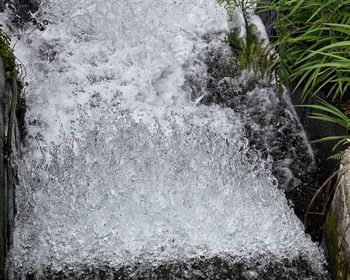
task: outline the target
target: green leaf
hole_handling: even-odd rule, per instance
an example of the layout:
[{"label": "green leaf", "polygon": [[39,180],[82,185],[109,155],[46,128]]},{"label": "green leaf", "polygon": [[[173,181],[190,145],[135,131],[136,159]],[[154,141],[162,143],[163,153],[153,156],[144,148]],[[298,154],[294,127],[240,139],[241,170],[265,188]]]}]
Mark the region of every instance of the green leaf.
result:
[{"label": "green leaf", "polygon": [[328,159],[331,159],[339,161],[342,160],[345,154],[345,151],[340,151],[342,152],[339,152],[329,157]]},{"label": "green leaf", "polygon": [[348,139],[350,136],[348,135],[342,135],[340,136],[330,136],[322,138],[315,140],[312,141],[312,143],[321,143],[331,141]]}]

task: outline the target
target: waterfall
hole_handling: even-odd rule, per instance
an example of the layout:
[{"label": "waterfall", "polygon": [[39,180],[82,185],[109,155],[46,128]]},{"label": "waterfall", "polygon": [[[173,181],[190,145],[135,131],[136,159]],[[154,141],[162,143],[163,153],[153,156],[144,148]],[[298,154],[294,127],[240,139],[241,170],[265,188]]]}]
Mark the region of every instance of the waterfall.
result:
[{"label": "waterfall", "polygon": [[[244,134],[247,119],[231,109],[215,105],[203,105],[189,93],[185,85],[187,71],[197,71],[196,75],[205,88],[207,82],[206,69],[202,66],[204,50],[211,46],[223,44],[225,34],[228,30],[228,17],[225,9],[214,0],[99,0],[43,0],[35,17],[37,21],[47,23],[46,30],[40,31],[28,25],[20,34],[14,51],[26,68],[27,134],[22,159],[18,159],[19,181],[16,191],[16,204],[17,210],[13,240],[9,258],[10,279],[24,279],[32,274],[41,279],[54,279],[54,274],[79,279],[319,279],[325,276],[323,251],[304,231],[304,227],[290,207],[282,190],[278,189],[265,159],[251,149]],[[223,267],[228,271],[237,269],[237,263],[244,278],[215,277]],[[195,274],[195,264],[203,268],[202,276]]]}]

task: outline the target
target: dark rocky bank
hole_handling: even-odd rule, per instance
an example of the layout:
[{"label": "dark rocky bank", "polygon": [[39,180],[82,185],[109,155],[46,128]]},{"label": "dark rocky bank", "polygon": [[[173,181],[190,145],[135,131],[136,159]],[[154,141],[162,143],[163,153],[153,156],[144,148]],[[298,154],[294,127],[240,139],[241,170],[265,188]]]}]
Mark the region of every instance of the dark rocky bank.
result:
[{"label": "dark rocky bank", "polygon": [[71,279],[82,280],[142,280],[162,279],[173,280],[208,280],[221,279],[232,280],[298,280],[302,279],[317,280],[329,280],[324,271],[317,272],[308,261],[301,256],[294,259],[275,259],[270,256],[262,256],[252,259],[244,259],[229,257],[219,257],[219,256],[208,258],[201,257],[184,261],[176,261],[164,263],[150,264],[140,262],[132,265],[126,265],[119,268],[112,268],[107,265],[96,266],[92,265],[83,265],[77,266],[71,265],[58,270],[52,267],[46,267],[40,272],[35,271],[15,274],[13,280],[55,280]]}]

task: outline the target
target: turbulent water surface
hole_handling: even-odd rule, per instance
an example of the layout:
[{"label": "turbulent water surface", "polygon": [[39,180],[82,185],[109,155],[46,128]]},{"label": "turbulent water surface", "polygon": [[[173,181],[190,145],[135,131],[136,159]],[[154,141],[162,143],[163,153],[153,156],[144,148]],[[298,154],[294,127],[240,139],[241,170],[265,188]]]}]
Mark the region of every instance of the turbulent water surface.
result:
[{"label": "turbulent water surface", "polygon": [[[38,277],[44,279],[324,279],[324,260],[320,248],[305,235],[303,226],[296,217],[259,154],[250,151],[243,132],[248,122],[231,109],[213,105],[203,106],[186,91],[186,73],[196,71],[205,86],[206,74],[204,67],[196,67],[201,53],[211,44],[213,48],[221,42],[227,29],[228,18],[225,9],[214,0],[131,0],[43,0],[35,16],[38,22],[48,22],[47,30],[41,31],[29,25],[21,33],[14,49],[26,68],[26,96],[28,108],[26,118],[28,133],[22,159],[18,161],[20,176],[17,192],[17,216],[9,262],[11,278]],[[213,42],[208,41],[208,33]]]}]

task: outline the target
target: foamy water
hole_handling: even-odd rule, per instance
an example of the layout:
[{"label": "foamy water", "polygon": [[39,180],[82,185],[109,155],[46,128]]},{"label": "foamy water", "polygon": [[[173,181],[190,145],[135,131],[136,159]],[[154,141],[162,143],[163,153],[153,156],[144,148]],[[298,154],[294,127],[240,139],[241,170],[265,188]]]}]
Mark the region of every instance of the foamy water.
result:
[{"label": "foamy water", "polygon": [[227,15],[225,9],[212,0],[98,1],[94,0],[78,1],[61,0],[57,1],[43,1],[36,19],[49,21],[46,31],[25,30],[16,46],[16,53],[26,67],[29,86],[26,90],[28,136],[23,159],[18,162],[20,169],[20,182],[17,188],[17,214],[11,258],[11,270],[39,269],[50,265],[58,269],[67,264],[80,264],[97,265],[103,262],[115,267],[138,261],[160,261],[183,260],[200,256],[232,255],[247,258],[260,254],[292,259],[303,254],[316,266],[323,264],[322,252],[304,232],[304,228],[288,205],[283,193],[274,184],[274,180],[258,155],[247,158],[249,148],[242,132],[244,128],[240,117],[231,110],[215,106],[195,105],[184,88],[185,69],[192,65],[195,69],[197,56],[209,45],[202,36],[211,33],[222,39],[227,31]]}]

